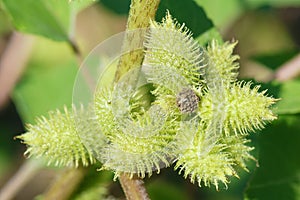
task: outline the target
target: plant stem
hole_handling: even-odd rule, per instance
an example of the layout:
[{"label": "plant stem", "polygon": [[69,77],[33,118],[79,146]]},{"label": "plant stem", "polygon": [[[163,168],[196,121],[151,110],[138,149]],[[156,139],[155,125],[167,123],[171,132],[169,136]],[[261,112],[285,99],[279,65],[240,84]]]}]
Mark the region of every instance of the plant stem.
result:
[{"label": "plant stem", "polygon": [[66,169],[60,176],[52,185],[48,191],[44,194],[43,199],[46,200],[51,200],[55,199],[64,200],[69,199],[72,194],[79,184],[87,171],[88,170],[82,167],[78,167],[80,168],[76,168]]},{"label": "plant stem", "polygon": [[[127,23],[126,34],[123,43],[122,51],[124,54],[120,58],[115,76],[115,80],[116,82],[126,73],[131,69],[141,66],[144,58],[144,51],[140,47],[143,45],[145,33],[147,28],[148,28],[150,23],[150,19],[154,19],[156,11],[158,7],[160,0],[132,0],[128,19]],[[126,54],[125,52],[129,50],[132,50]],[[138,46],[139,48],[134,48]]]},{"label": "plant stem", "polygon": [[[144,50],[136,47],[141,47],[145,39],[145,35],[146,31],[150,24],[150,19],[154,19],[156,11],[161,0],[132,0],[130,7],[129,15],[127,23],[126,34],[123,43],[122,52],[123,54],[120,58],[117,68],[114,81],[116,82],[125,74],[130,70],[136,67],[140,67],[143,61],[144,57]],[[129,174],[124,173],[119,176],[119,180],[127,199],[130,200],[145,200],[149,199],[148,195],[145,188],[142,180],[136,177],[131,178]],[[127,50],[130,50],[127,54]]]},{"label": "plant stem", "polygon": [[144,188],[144,183],[140,178],[136,177],[132,177],[132,178],[127,174],[121,174],[119,178],[121,185],[125,193],[127,200],[150,200],[150,197],[149,199],[145,186]]}]

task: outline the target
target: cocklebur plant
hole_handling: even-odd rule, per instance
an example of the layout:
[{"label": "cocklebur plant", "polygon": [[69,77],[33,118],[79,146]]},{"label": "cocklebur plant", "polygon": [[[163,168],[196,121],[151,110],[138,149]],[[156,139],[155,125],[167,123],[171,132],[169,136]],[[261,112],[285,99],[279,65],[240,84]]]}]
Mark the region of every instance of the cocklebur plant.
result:
[{"label": "cocklebur plant", "polygon": [[[145,57],[142,67],[134,68],[121,77],[119,81],[108,86],[98,85],[93,100],[88,108],[70,111],[51,113],[49,119],[37,120],[37,125],[28,125],[28,132],[18,137],[24,141],[28,146],[26,153],[31,156],[42,157],[55,165],[73,166],[93,164],[97,160],[101,162],[102,169],[115,171],[115,179],[122,173],[143,178],[147,175],[151,176],[154,170],[159,174],[161,167],[167,167],[175,163],[175,168],[193,183],[197,182],[199,186],[203,185],[208,186],[213,185],[218,189],[220,182],[227,186],[229,176],[237,176],[238,167],[247,170],[247,160],[256,160],[250,153],[254,148],[248,146],[249,141],[248,134],[264,127],[266,123],[277,118],[270,109],[277,100],[266,95],[266,91],[259,92],[259,86],[252,87],[251,83],[237,80],[239,64],[237,55],[232,55],[236,42],[221,44],[214,40],[206,47],[202,47],[193,39],[192,34],[184,24],[180,25],[168,13],[161,23],[152,21],[146,36],[145,47]],[[136,81],[132,76],[138,73],[143,81]]]}]

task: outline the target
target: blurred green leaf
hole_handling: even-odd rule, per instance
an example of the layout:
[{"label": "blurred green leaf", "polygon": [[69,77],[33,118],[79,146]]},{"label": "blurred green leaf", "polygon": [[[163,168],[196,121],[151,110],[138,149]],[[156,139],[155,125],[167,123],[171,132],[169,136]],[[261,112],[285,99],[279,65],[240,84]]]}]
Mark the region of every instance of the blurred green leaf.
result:
[{"label": "blurred green leaf", "polygon": [[44,69],[39,67],[39,64],[31,64],[30,68],[21,81],[15,89],[13,93],[13,99],[16,104],[19,113],[24,122],[28,123],[32,123],[36,117],[41,115],[45,115],[48,111],[63,107],[63,105],[71,106],[72,100],[72,92],[74,80],[77,69],[73,66],[77,65],[73,62],[68,63],[62,63],[53,68],[46,68]]},{"label": "blurred green leaf", "polygon": [[291,51],[284,50],[286,51],[269,54],[265,54],[254,56],[253,55],[252,60],[264,65],[269,68],[274,70],[275,69],[276,69],[292,58],[300,52],[296,50],[289,50]]},{"label": "blurred green leaf", "polygon": [[[295,114],[300,113],[300,80],[291,80],[293,81],[288,81],[279,85],[280,84],[275,84],[275,88],[276,86],[278,93],[277,91],[276,97],[280,98],[281,99],[276,105],[276,107],[274,111],[278,114]],[[271,94],[273,93],[272,91]]]},{"label": "blurred green leaf", "polygon": [[147,185],[147,187],[146,187],[150,197],[150,199],[155,200],[167,199],[178,200],[184,200],[188,199],[188,195],[186,194],[182,188],[175,184],[170,182],[160,181],[154,181]]},{"label": "blurred green leaf", "polygon": [[199,43],[200,45],[205,46],[209,43],[208,42],[212,40],[213,39],[217,40],[220,43],[218,44],[222,44],[223,42],[222,36],[221,35],[218,30],[214,27],[215,28],[212,28],[208,30],[204,33],[197,37],[196,39]]},{"label": "blurred green leaf", "polygon": [[1,162],[0,167],[0,177],[4,177],[7,172],[10,167],[12,167],[11,164],[10,165],[11,159],[9,153],[2,149],[0,149],[0,164]]},{"label": "blurred green leaf", "polygon": [[300,147],[300,136],[299,132],[300,126],[300,115],[294,116],[279,116],[279,120],[276,121],[261,133],[258,140],[259,150],[259,163],[260,167],[256,170],[249,184],[245,194],[245,199],[270,200],[268,199],[277,200],[296,200],[300,199],[300,161],[299,157]]},{"label": "blurred green leaf", "polygon": [[7,15],[1,8],[1,0],[0,2],[0,37],[3,37],[3,34],[6,34],[10,32],[12,28],[12,25],[11,25]]},{"label": "blurred green leaf", "polygon": [[12,164],[12,160],[13,162],[16,158],[16,154],[18,154],[20,145],[19,142],[13,140],[14,136],[18,133],[24,132],[23,131],[22,124],[17,115],[16,111],[12,105],[10,105],[5,108],[0,110],[0,137],[1,135],[0,144],[0,182],[4,180],[3,179],[1,179],[5,177],[5,173],[11,170]]},{"label": "blurred green leaf", "polygon": [[285,114],[296,114],[300,113],[300,80],[292,80],[282,83],[277,82],[265,83],[258,83],[262,86],[261,91],[265,90],[269,90],[268,91],[267,93],[275,98],[280,99],[274,106],[273,110],[275,113],[280,115]]},{"label": "blurred green leaf", "polygon": [[299,6],[300,5],[300,1],[298,0],[240,0],[238,1],[243,1],[246,5],[252,8],[254,7],[269,6],[278,7],[282,7]]},{"label": "blurred green leaf", "polygon": [[251,9],[254,9],[265,6],[278,7],[285,7],[298,6],[300,5],[300,1],[298,0],[225,0],[227,1],[221,0],[194,0],[196,3],[204,9],[207,15],[213,22],[215,26],[219,28],[222,27],[229,25],[234,19],[244,12]]},{"label": "blurred green leaf", "polygon": [[78,1],[69,1],[69,5],[72,7],[70,8],[75,10],[75,14],[76,14],[82,10],[90,6],[96,2],[95,0],[82,0]]},{"label": "blurred green leaf", "polygon": [[128,14],[130,6],[130,0],[102,0],[100,1],[99,2],[99,3],[110,9],[115,12],[115,13],[125,15],[123,14]]},{"label": "blurred green leaf", "polygon": [[55,40],[62,41],[66,41],[70,39],[70,35],[72,34],[75,16],[78,11],[88,5],[92,0],[84,1],[79,1],[69,2],[66,0],[20,0],[2,0],[2,5],[3,3],[5,9],[9,14],[16,29],[22,32],[36,34],[44,36]]},{"label": "blurred green leaf", "polygon": [[38,0],[40,1],[32,0],[21,0],[23,1],[15,0],[2,0],[6,9],[10,15],[12,19],[14,25],[18,30],[23,32],[37,34],[41,35],[57,40],[68,40],[68,36],[71,22],[70,21],[71,12],[70,7],[67,1],[47,0]]},{"label": "blurred green leaf", "polygon": [[213,22],[215,26],[219,27],[223,27],[227,25],[240,14],[244,11],[243,4],[241,0],[225,0],[227,1],[221,0],[194,0],[196,3],[204,9],[207,15]]},{"label": "blurred green leaf", "polygon": [[[72,100],[72,94],[73,86],[76,75],[78,69],[76,61],[71,55],[70,49],[66,44],[54,42],[50,40],[45,40],[41,38],[37,41],[37,45],[34,50],[33,55],[34,55],[33,60],[29,63],[29,67],[13,91],[12,97],[16,105],[18,111],[23,121],[27,123],[33,123],[36,117],[42,115],[46,115],[48,111],[63,108],[63,105],[71,106]],[[45,47],[49,51],[44,51]]]},{"label": "blurred green leaf", "polygon": [[109,171],[100,171],[100,173],[97,169],[101,168],[101,163],[100,165],[99,163],[89,168],[88,172],[85,176],[83,180],[80,184],[78,188],[72,196],[71,199],[76,200],[93,200],[106,199],[105,196],[108,196],[108,187],[112,184],[113,176],[114,176],[113,172]]}]

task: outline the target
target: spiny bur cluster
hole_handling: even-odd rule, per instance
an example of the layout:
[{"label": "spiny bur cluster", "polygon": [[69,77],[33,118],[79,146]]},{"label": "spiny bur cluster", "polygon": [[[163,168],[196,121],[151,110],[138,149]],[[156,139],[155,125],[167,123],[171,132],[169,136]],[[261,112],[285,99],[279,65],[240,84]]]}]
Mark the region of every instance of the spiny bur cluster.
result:
[{"label": "spiny bur cluster", "polygon": [[[229,42],[221,43],[214,40],[209,43],[207,47],[202,47],[193,39],[192,34],[184,24],[180,25],[168,13],[161,23],[151,21],[151,25],[146,37],[145,46],[145,59],[142,67],[134,69],[126,74],[116,83],[112,83],[111,87],[99,85],[95,93],[93,103],[93,114],[78,118],[78,112],[55,112],[50,114],[49,119],[42,118],[37,121],[37,125],[28,125],[28,132],[18,137],[24,141],[28,146],[26,153],[32,156],[42,157],[55,164],[78,166],[80,161],[84,165],[93,163],[95,158],[102,163],[102,169],[113,170],[117,176],[124,172],[141,177],[150,176],[153,171],[159,172],[162,167],[167,167],[174,163],[176,169],[193,183],[208,186],[213,185],[218,189],[220,182],[227,186],[229,176],[237,176],[237,168],[247,169],[247,160],[256,160],[250,153],[254,148],[247,145],[250,141],[247,137],[249,133],[264,128],[266,123],[276,119],[270,108],[277,100],[266,95],[266,91],[259,91],[260,87],[247,82],[237,80],[239,65],[237,61],[239,57],[232,54],[237,42]],[[146,84],[140,85],[133,82],[131,76],[137,72],[141,73],[146,80]],[[73,118],[77,119],[75,124]]]}]

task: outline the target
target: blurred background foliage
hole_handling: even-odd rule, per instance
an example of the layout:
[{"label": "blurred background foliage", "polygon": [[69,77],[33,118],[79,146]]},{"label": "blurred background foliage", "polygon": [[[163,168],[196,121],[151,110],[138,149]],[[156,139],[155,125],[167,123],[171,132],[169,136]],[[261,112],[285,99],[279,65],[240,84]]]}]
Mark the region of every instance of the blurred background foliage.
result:
[{"label": "blurred background foliage", "polygon": [[[232,179],[228,189],[199,188],[185,180],[170,168],[162,170],[162,173],[144,181],[152,199],[204,199],[209,200],[218,199],[222,200],[251,199],[274,200],[278,199],[293,200],[300,199],[300,161],[299,157],[300,147],[300,63],[299,58],[300,36],[300,0],[161,0],[156,19],[160,20],[167,10],[181,23],[185,23],[191,30],[195,39],[204,45],[212,38],[240,41],[235,51],[241,56],[240,79],[250,79],[262,83],[264,89],[268,88],[271,95],[281,99],[274,109],[279,119],[262,131],[251,135],[252,143],[256,148],[253,154],[259,159],[259,168],[253,163],[249,163],[250,173],[240,172],[240,179]],[[99,43],[112,35],[125,30],[127,16],[130,4],[130,0],[107,0],[95,1],[83,0],[74,2],[51,0],[36,1],[32,0],[0,0],[0,187],[4,186],[25,162],[23,154],[25,146],[12,139],[24,131],[27,123],[33,123],[37,116],[46,115],[49,110],[62,109],[64,105],[71,105],[73,85],[80,62]],[[99,199],[99,196],[124,198],[118,182],[111,182],[112,174],[108,172],[97,172],[95,168],[89,172],[72,199],[84,199],[91,188],[96,188],[98,193],[93,199]],[[48,186],[63,169],[44,167],[39,169],[13,199],[31,199],[47,190]],[[16,38],[21,38],[21,42],[13,43]],[[24,34],[16,33],[16,29]],[[107,190],[101,190],[103,185]]]}]

